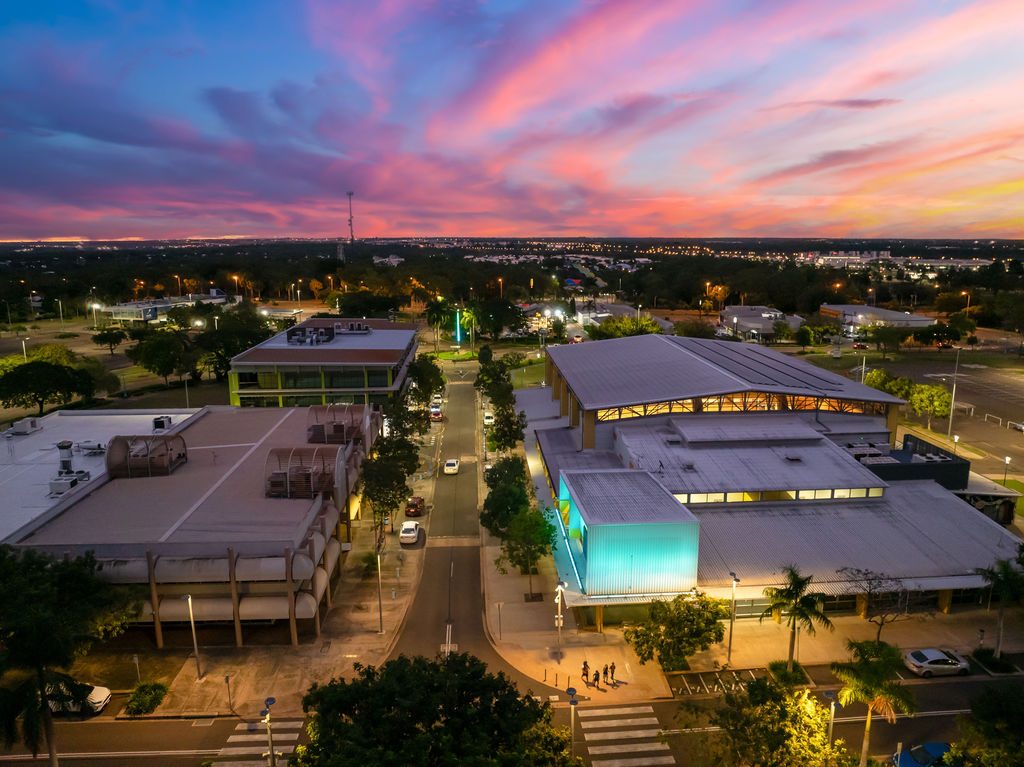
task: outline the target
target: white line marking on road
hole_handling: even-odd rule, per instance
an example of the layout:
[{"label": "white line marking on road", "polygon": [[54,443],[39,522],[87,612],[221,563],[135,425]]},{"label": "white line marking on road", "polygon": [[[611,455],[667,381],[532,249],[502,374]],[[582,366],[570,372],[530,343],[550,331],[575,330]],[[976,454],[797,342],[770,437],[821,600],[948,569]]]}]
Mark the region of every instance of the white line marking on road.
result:
[{"label": "white line marking on road", "polygon": [[[303,727],[304,721],[274,721],[271,726],[275,732],[281,729],[297,729]],[[265,725],[260,722],[247,722],[238,724],[234,727],[236,731],[260,731],[265,733]]]},{"label": "white line marking on road", "polygon": [[670,756],[662,756],[642,757],[612,760],[592,760],[593,767],[646,767],[656,765],[672,765],[676,764],[675,757]]},{"label": "white line marking on road", "polygon": [[638,743],[588,747],[588,751],[591,756],[595,755],[621,753],[634,753],[640,751],[670,750],[667,744],[659,742],[652,742],[650,743]]},{"label": "white line marking on road", "polygon": [[[247,734],[232,735],[227,738],[227,743],[260,742],[266,742],[267,738],[265,733],[253,733]],[[295,732],[291,733],[274,733],[274,740],[276,744],[279,741],[296,741],[299,737],[300,733]]]},{"label": "white line marking on road", "polygon": [[[249,746],[247,747],[227,747],[220,749],[217,756],[247,755],[259,752],[260,749]],[[283,745],[279,747],[275,742],[275,750],[283,754],[291,754],[294,750],[294,745]]]},{"label": "white line marking on road", "polygon": [[606,708],[602,709],[598,708],[581,708],[576,714],[580,717],[630,714],[639,713],[653,713],[653,706],[632,706],[630,707]]},{"label": "white line marking on road", "polygon": [[615,732],[596,732],[584,733],[584,738],[586,741],[634,739],[651,738],[656,738],[661,731],[657,729],[641,730]]},{"label": "white line marking on road", "polygon": [[644,725],[656,725],[660,723],[656,717],[642,717],[637,718],[606,720],[597,720],[581,721],[581,727],[585,729],[612,727],[622,727]]}]

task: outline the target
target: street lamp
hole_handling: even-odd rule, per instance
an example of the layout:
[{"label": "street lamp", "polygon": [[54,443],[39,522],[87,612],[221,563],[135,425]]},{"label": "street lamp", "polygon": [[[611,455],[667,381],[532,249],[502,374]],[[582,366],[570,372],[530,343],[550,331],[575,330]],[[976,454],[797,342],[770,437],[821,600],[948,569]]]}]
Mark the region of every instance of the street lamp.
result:
[{"label": "street lamp", "polygon": [[97,316],[97,309],[102,308],[100,304],[94,302],[94,303],[89,304],[93,311],[94,321],[94,327],[96,327],[98,323]]},{"label": "street lamp", "polygon": [[24,359],[27,363],[28,359],[27,356],[26,341],[29,340],[29,337],[25,337],[25,338],[21,340],[23,348],[23,353]]},{"label": "street lamp", "polygon": [[959,435],[954,435],[953,439],[954,445],[954,458],[957,454],[957,448],[959,440]]},{"label": "street lamp", "polygon": [[971,300],[971,295],[969,291],[961,291],[960,296],[967,296],[967,304],[965,310],[965,314],[969,317],[969,311]]},{"label": "street lamp", "polygon": [[950,407],[949,422],[947,432],[947,439],[950,437],[952,428],[955,409],[956,388],[958,371],[959,357],[961,349],[959,347],[957,350],[954,372]]},{"label": "street lamp", "polygon": [[555,601],[558,610],[556,618],[556,626],[558,634],[558,656],[560,662],[561,656],[561,640],[563,621],[562,609],[563,599],[563,593],[567,585],[564,581],[558,581],[555,588],[556,592]]},{"label": "street lamp", "polygon": [[178,287],[178,297],[181,297],[181,280],[179,275],[175,273],[174,277],[176,278]]},{"label": "street lamp", "polygon": [[267,726],[266,727],[268,742],[268,752],[264,755],[268,759],[267,763],[269,767],[276,767],[278,753],[275,752],[273,741],[271,717],[271,706],[276,703],[276,698],[269,697],[264,700],[266,708],[259,713],[265,718],[260,721]]},{"label": "street lamp", "polygon": [[299,304],[301,309],[301,286],[302,280],[302,278],[298,279],[298,285],[296,293],[296,300]]},{"label": "street lamp", "polygon": [[642,308],[642,304],[638,304],[637,311],[637,323],[639,323],[640,319],[640,312]]},{"label": "street lamp", "polygon": [[192,636],[196,663],[197,675],[197,680],[201,680],[202,676],[201,671],[199,652],[194,617],[192,601],[192,597],[190,593],[186,593],[180,598],[187,602]]},{"label": "street lamp", "polygon": [[732,579],[732,596],[729,635],[727,655],[727,665],[731,665],[731,653],[733,636],[733,632],[736,613],[736,587],[740,580],[733,571],[729,573]]},{"label": "street lamp", "polygon": [[1005,459],[1003,485],[1006,486],[1008,467],[1011,461],[1011,457],[1006,455]]},{"label": "street lamp", "polygon": [[290,284],[289,291],[289,300],[291,300],[293,291],[294,291],[295,287],[295,283],[294,282]]},{"label": "street lamp", "polygon": [[499,277],[498,279],[499,285],[499,297],[503,299],[503,278]]},{"label": "street lamp", "polygon": [[203,319],[198,319],[194,320],[193,325],[198,328],[203,327],[205,323]]},{"label": "street lamp", "polygon": [[61,328],[62,332],[64,329],[64,323],[63,316],[62,303],[60,299],[57,299]]},{"label": "street lamp", "polygon": [[238,294],[238,284],[239,276],[237,275],[232,275],[233,279],[235,283],[235,287],[236,295]]}]

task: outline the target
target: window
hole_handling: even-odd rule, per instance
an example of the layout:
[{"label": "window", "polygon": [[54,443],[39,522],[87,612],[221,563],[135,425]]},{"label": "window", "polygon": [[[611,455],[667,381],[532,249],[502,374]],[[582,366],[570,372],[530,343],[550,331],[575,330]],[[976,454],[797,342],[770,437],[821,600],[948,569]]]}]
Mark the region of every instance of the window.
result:
[{"label": "window", "polygon": [[833,498],[838,499],[846,499],[850,498],[851,491],[847,488],[848,489],[835,489],[833,492]]},{"label": "window", "polygon": [[298,396],[286,396],[282,397],[282,403],[284,407],[296,407],[322,404],[322,395],[302,395]]},{"label": "window", "polygon": [[277,389],[279,386],[279,380],[276,372],[257,372],[258,388],[263,389]]},{"label": "window", "polygon": [[689,502],[689,495],[685,493],[674,494],[674,496],[680,503],[685,504]]},{"label": "window", "polygon": [[813,500],[815,496],[815,490],[799,490],[796,497],[800,500]]},{"label": "window", "polygon": [[765,491],[761,493],[761,501],[777,501],[792,500],[796,498],[796,491],[781,490],[779,491]]},{"label": "window", "polygon": [[385,387],[389,386],[388,377],[388,370],[380,368],[367,368],[367,385],[370,387]]},{"label": "window", "polygon": [[879,487],[873,487],[868,490],[868,497],[882,497],[884,492],[883,488]]},{"label": "window", "polygon": [[815,491],[814,498],[817,499],[830,499],[832,495],[832,489],[820,489]]},{"label": "window", "polygon": [[322,381],[319,369],[314,368],[309,370],[287,371],[283,371],[281,375],[281,380],[282,388],[287,389],[305,389],[314,388],[319,389],[322,385]]},{"label": "window", "polygon": [[867,493],[866,488],[854,488],[849,490],[850,498],[862,498],[866,497]]},{"label": "window", "polygon": [[258,387],[259,381],[258,373],[253,372],[240,372],[238,375],[238,388],[241,389],[254,388]]},{"label": "window", "polygon": [[325,376],[327,388],[336,389],[344,389],[357,388],[361,389],[365,387],[365,379],[363,369],[359,367],[350,367],[348,368],[337,368],[326,371]]}]

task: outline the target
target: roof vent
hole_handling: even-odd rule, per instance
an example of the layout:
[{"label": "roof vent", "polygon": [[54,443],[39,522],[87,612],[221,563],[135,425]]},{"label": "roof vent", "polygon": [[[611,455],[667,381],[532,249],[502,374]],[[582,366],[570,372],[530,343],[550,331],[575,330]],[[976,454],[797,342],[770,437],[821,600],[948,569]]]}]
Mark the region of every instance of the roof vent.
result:
[{"label": "roof vent", "polygon": [[785,460],[792,463],[802,463],[802,458],[798,456],[785,455]]},{"label": "roof vent", "polygon": [[680,438],[670,438],[666,440],[666,444],[670,446],[681,446],[682,442]]},{"label": "roof vent", "polygon": [[696,468],[694,464],[690,463],[682,464],[681,469],[686,472],[696,472]]}]

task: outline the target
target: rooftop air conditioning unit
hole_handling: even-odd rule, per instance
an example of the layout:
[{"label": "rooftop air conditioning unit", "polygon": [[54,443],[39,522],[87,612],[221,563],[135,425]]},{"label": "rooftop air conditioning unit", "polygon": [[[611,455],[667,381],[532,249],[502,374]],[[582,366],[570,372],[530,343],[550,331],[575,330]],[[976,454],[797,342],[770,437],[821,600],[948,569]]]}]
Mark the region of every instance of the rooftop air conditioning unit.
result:
[{"label": "rooftop air conditioning unit", "polygon": [[171,428],[172,422],[172,417],[168,416],[162,416],[153,418],[153,431],[164,430]]},{"label": "rooftop air conditioning unit", "polygon": [[37,417],[29,417],[20,420],[14,423],[12,429],[13,433],[19,435],[26,435],[43,428],[39,425]]},{"label": "rooftop air conditioning unit", "polygon": [[76,477],[72,476],[59,476],[49,481],[49,489],[51,494],[58,495],[65,493],[76,485],[78,481]]}]

